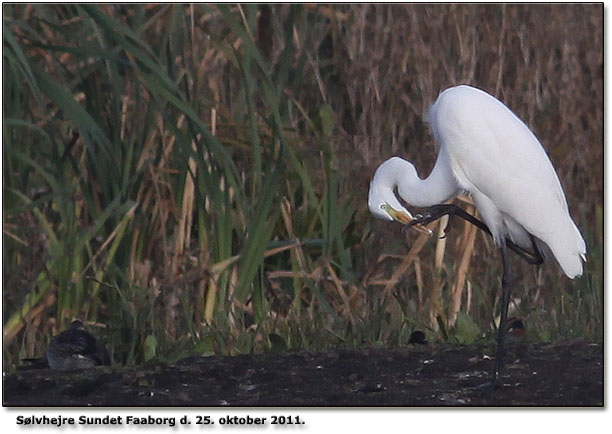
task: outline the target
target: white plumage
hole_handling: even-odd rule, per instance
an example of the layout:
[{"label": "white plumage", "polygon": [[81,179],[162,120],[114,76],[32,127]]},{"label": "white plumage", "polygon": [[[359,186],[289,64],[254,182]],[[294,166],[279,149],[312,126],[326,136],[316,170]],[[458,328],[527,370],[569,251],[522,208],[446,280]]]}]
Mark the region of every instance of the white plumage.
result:
[{"label": "white plumage", "polygon": [[523,248],[531,248],[530,233],[536,238],[538,246],[545,254],[549,250],[567,276],[571,278],[581,275],[586,252],[585,242],[569,213],[567,202],[558,177],[546,153],[538,140],[528,127],[501,102],[485,92],[463,84],[443,91],[429,111],[428,119],[435,139],[440,145],[438,157],[430,176],[422,181],[412,163],[395,156],[379,166],[371,183],[369,197],[369,208],[375,216],[391,220],[402,214],[411,215],[398,201],[393,191],[397,187],[400,198],[412,206],[427,207],[442,203],[463,191],[471,195],[484,222],[489,228],[498,246],[507,238]]}]

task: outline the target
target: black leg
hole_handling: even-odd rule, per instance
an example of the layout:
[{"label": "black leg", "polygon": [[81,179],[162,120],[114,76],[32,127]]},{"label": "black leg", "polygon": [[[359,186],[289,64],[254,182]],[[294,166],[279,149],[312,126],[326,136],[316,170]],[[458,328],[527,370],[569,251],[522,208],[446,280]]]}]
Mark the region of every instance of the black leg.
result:
[{"label": "black leg", "polygon": [[506,242],[507,247],[512,250],[528,263],[532,265],[539,265],[544,262],[544,258],[537,245],[534,237],[530,233],[530,239],[532,246],[533,251],[531,252],[515,244],[511,241],[507,239]]},{"label": "black leg", "polygon": [[[425,225],[438,219],[445,215],[456,216],[461,218],[473,224],[488,234],[492,235],[486,224],[465,211],[461,208],[454,204],[441,204],[430,207],[423,215],[417,215],[415,219],[407,225],[412,226],[416,224],[420,224]],[[537,246],[534,238],[530,235],[533,251],[533,253],[515,244],[510,240],[506,240],[506,246],[517,254],[528,263],[534,265],[538,265],[543,263],[544,259]]]},{"label": "black leg", "polygon": [[502,291],[500,321],[498,330],[497,343],[497,347],[494,370],[491,384],[494,388],[501,378],[503,364],[504,348],[504,343],[507,327],[507,323],[508,307],[510,299],[511,287],[512,280],[510,276],[509,263],[505,246],[504,245],[501,249],[503,264]]},{"label": "black leg", "polygon": [[[527,262],[535,265],[543,263],[544,259],[537,245],[534,237],[530,235],[533,252],[530,252],[508,240],[501,248],[503,264],[502,291],[500,321],[497,338],[497,346],[494,369],[492,380],[488,385],[483,385],[487,390],[491,390],[500,383],[503,365],[504,347],[505,336],[507,329],[507,320],[512,281],[509,269],[509,261],[507,255],[507,249],[512,250]],[[441,204],[429,208],[425,214],[416,216],[415,220],[409,223],[408,226],[419,224],[427,224],[436,220],[445,215],[455,215],[473,224],[490,235],[492,234],[486,224],[468,213],[459,207],[453,204]]]}]

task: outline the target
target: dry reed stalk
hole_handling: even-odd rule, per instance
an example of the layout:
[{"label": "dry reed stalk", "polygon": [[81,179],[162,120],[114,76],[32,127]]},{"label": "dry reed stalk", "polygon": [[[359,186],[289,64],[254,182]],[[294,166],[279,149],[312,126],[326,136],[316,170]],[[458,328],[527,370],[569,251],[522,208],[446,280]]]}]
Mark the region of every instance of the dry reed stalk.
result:
[{"label": "dry reed stalk", "polygon": [[[210,271],[213,276],[217,277],[228,268],[233,265],[240,259],[240,255],[234,255],[211,266]],[[294,242],[294,243],[266,250],[263,255],[264,259],[287,250],[293,249],[301,246],[302,245],[299,241]]]},{"label": "dry reed stalk", "polygon": [[[463,235],[459,250],[461,254],[454,281],[451,291],[451,304],[448,322],[449,328],[455,325],[458,313],[461,307],[461,302],[464,286],[469,268],[470,262],[474,248],[474,244],[478,227],[464,220]],[[477,216],[474,206],[470,206],[465,210],[471,214]]]},{"label": "dry reed stalk", "polygon": [[431,327],[437,331],[438,327],[437,317],[441,314],[441,306],[440,302],[441,298],[441,291],[443,283],[442,274],[442,267],[444,256],[446,250],[447,238],[445,234],[445,230],[448,224],[449,216],[445,215],[437,221],[438,229],[438,237],[436,243],[434,262],[434,272],[432,289],[430,297],[430,301],[429,318]]},{"label": "dry reed stalk", "polygon": [[206,293],[206,299],[204,309],[204,320],[206,324],[211,325],[213,320],[214,310],[216,303],[216,295],[218,291],[217,283],[215,278],[212,277],[208,279],[207,290],[203,292],[203,286],[207,286],[205,281],[200,282],[200,294]]},{"label": "dry reed stalk", "polygon": [[389,294],[400,281],[402,276],[407,272],[412,264],[416,260],[417,256],[424,246],[429,238],[429,236],[423,233],[420,233],[413,245],[402,261],[397,267],[383,289],[383,294]]},{"label": "dry reed stalk", "polygon": [[[238,267],[234,266],[231,271],[228,288],[227,300],[237,300],[233,295],[235,289],[238,283],[239,278],[238,273]],[[234,303],[230,303],[229,305],[228,320],[231,330],[236,330],[237,328],[235,305]]]},{"label": "dry reed stalk", "polygon": [[130,245],[130,250],[128,266],[128,281],[134,283],[136,278],[136,269],[137,265],[136,254],[140,238],[140,229],[135,227],[133,234]]},{"label": "dry reed stalk", "polygon": [[19,243],[24,246],[29,246],[29,243],[25,241],[19,237],[15,234],[9,231],[7,227],[11,225],[3,224],[3,231],[2,229],[3,234],[11,238]]},{"label": "dry reed stalk", "polygon": [[471,311],[472,301],[472,286],[471,281],[468,280],[466,286],[466,313],[469,315]]},{"label": "dry reed stalk", "polygon": [[[392,279],[386,278],[381,278],[381,272],[372,277],[377,271],[377,267],[369,267],[367,271],[364,274],[361,280],[361,284],[363,287],[368,286],[384,286],[390,283]],[[385,260],[389,259],[402,260],[405,258],[405,255],[399,254],[392,254],[384,253],[379,255],[377,260],[375,261],[376,265],[382,264]]]},{"label": "dry reed stalk", "polygon": [[[182,260],[185,249],[189,247],[191,240],[191,228],[194,215],[193,208],[195,201],[195,189],[193,176],[195,176],[197,171],[197,166],[195,160],[190,157],[188,163],[189,171],[185,176],[185,184],[184,186],[181,213],[177,225],[177,237],[175,245],[175,254],[173,264],[173,274],[176,272],[178,265]],[[196,150],[196,144],[192,141],[192,149]]]},{"label": "dry reed stalk", "polygon": [[26,354],[32,355],[36,353],[36,347],[37,343],[38,330],[41,324],[42,315],[37,315],[33,317],[31,322],[26,324],[26,329],[24,333],[24,346],[26,350]]},{"label": "dry reed stalk", "polygon": [[344,283],[339,279],[333,268],[329,262],[326,262],[326,268],[330,277],[336,288],[336,292],[339,294],[345,308],[341,311],[344,311],[348,317],[351,324],[355,325],[355,318],[354,318],[351,306],[351,301],[349,297],[343,287]]},{"label": "dry reed stalk", "polygon": [[362,320],[367,310],[366,302],[367,298],[362,286],[357,285],[352,283],[348,283],[349,291],[349,295],[352,311],[357,313]]},{"label": "dry reed stalk", "polygon": [[[158,133],[159,135],[158,129],[152,128],[144,143],[136,166],[136,170],[140,170],[147,160],[153,159],[156,153],[156,150],[159,145],[159,140]],[[145,188],[146,184],[144,182],[141,186],[141,191]],[[137,197],[141,197],[140,191]]]},{"label": "dry reed stalk", "polygon": [[248,23],[246,16],[242,7],[239,3],[237,7],[240,13],[240,14],[242,21],[247,33],[251,39],[253,39],[252,32]]},{"label": "dry reed stalk", "polygon": [[[206,294],[204,309],[204,320],[206,324],[211,325],[215,309],[218,291],[217,276],[213,275],[207,281],[203,279],[198,283],[198,293],[201,295]],[[204,233],[203,245],[201,245],[200,262],[203,266],[209,264],[210,258],[206,236]],[[211,108],[211,132],[214,137],[216,135],[217,113],[215,108]],[[206,161],[206,155],[203,155],[204,161]]]},{"label": "dry reed stalk", "polygon": [[123,141],[125,138],[125,133],[127,125],[127,113],[129,101],[129,97],[125,96],[124,95],[121,99],[121,105],[120,128],[120,139]]},{"label": "dry reed stalk", "polygon": [[[170,276],[176,276],[179,266],[182,262],[183,254],[190,240],[190,230],[193,217],[194,189],[194,181],[189,171],[185,174],[185,183],[183,192],[182,207],[177,226],[175,231],[177,235],[175,240],[174,255],[171,264]],[[195,175],[197,168],[195,160],[190,157],[188,162],[188,166],[190,170]],[[185,117],[181,114],[177,122],[177,129],[180,129]],[[168,148],[172,148],[175,141],[174,135],[169,138]],[[192,141],[192,147],[195,151],[195,143]]]},{"label": "dry reed stalk", "polygon": [[[189,8],[189,17],[190,21],[189,24],[189,28],[191,36],[191,41],[195,41],[195,22],[194,5],[190,3]],[[194,44],[191,48],[195,48],[198,45]]]},{"label": "dry reed stalk", "polygon": [[422,275],[421,262],[419,258],[417,257],[414,262],[415,277],[417,285],[417,314],[420,316],[423,310],[423,279]]}]

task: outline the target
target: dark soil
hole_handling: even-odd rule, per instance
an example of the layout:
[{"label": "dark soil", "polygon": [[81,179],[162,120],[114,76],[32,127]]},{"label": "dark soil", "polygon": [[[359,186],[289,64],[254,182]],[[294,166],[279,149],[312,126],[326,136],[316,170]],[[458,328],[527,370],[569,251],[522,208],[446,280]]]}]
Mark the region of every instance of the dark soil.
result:
[{"label": "dark soil", "polygon": [[4,406],[329,406],[602,406],[604,397],[603,374],[603,345],[574,341],[553,344],[518,344],[508,349],[503,385],[491,392],[478,387],[488,381],[492,364],[491,349],[480,346],[453,346],[438,344],[394,349],[382,348],[366,348],[358,350],[336,350],[316,354],[301,352],[256,354],[231,357],[189,357],[170,365],[145,366],[137,368],[103,367],[75,371],[27,370],[4,376]]}]

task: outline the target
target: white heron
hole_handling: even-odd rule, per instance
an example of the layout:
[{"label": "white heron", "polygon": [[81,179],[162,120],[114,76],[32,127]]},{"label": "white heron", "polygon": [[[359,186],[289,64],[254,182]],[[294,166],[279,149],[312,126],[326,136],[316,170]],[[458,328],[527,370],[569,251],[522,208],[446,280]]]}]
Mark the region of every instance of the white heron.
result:
[{"label": "white heron", "polygon": [[[532,264],[542,263],[544,257],[553,257],[567,276],[572,279],[581,275],[586,257],[586,247],[583,237],[569,214],[566,198],[555,170],[543,147],[529,128],[504,104],[484,91],[464,84],[444,90],[429,111],[428,120],[439,147],[438,157],[430,175],[425,180],[419,177],[413,164],[399,157],[392,157],[379,166],[371,182],[368,201],[370,211],[377,217],[423,229],[423,225],[435,220],[446,214],[456,215],[469,221],[490,234],[501,250],[503,263],[501,314],[497,340],[497,351],[492,384],[496,384],[501,374],[504,335],[506,328],[508,303],[510,296],[510,282],[506,249],[510,248]],[[482,222],[455,205],[443,203],[460,193],[470,193],[481,216]],[[413,217],[402,205],[395,195],[395,191],[409,206],[430,207],[425,213]]]}]

